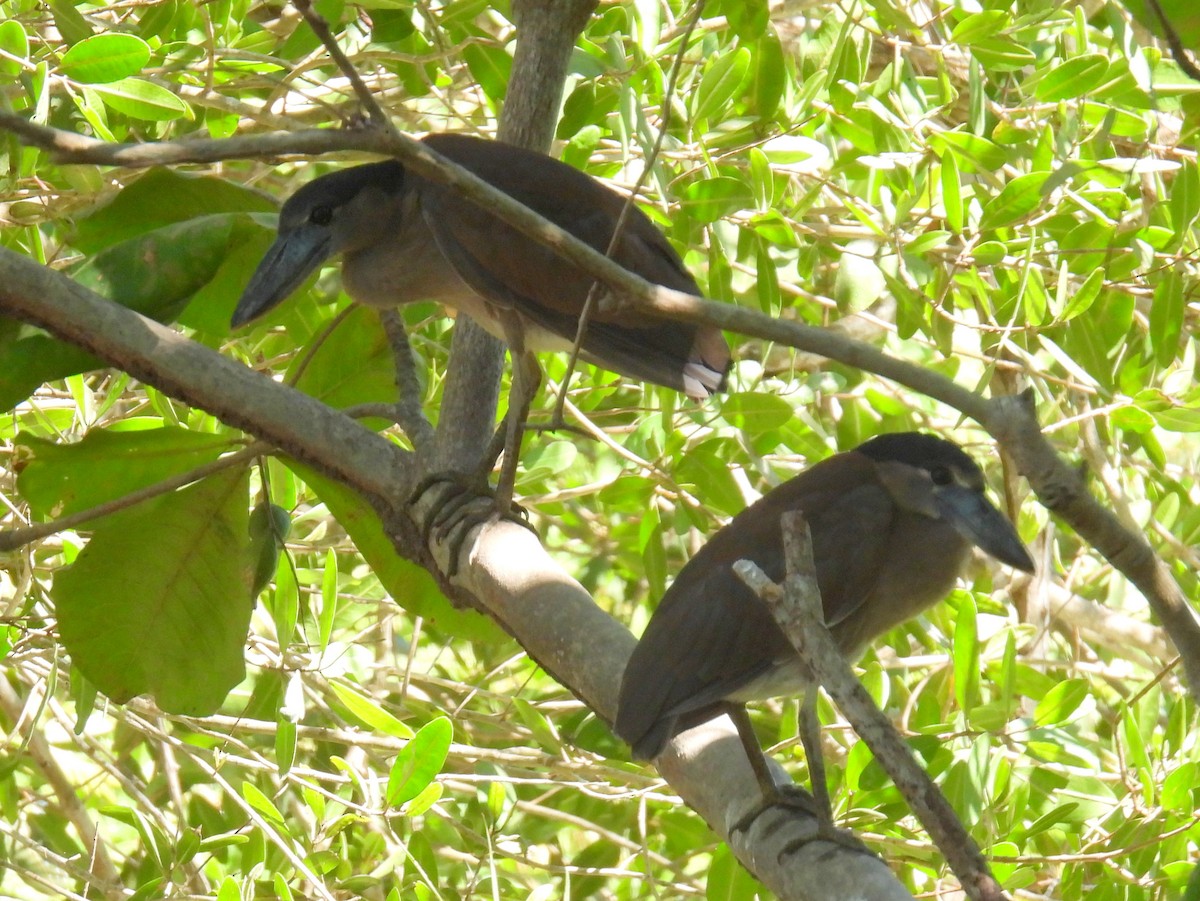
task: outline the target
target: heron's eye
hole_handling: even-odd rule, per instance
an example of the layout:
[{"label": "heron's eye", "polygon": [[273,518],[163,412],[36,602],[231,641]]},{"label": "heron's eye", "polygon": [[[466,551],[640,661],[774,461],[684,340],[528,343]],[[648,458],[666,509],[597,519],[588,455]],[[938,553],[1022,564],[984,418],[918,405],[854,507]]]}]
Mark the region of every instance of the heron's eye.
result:
[{"label": "heron's eye", "polygon": [[933,482],[937,485],[950,485],[953,481],[953,475],[948,467],[941,465],[937,465],[930,470],[930,476]]},{"label": "heron's eye", "polygon": [[331,208],[327,206],[317,206],[311,212],[309,218],[310,222],[319,226],[324,226],[329,224],[332,220],[333,216],[333,212]]}]

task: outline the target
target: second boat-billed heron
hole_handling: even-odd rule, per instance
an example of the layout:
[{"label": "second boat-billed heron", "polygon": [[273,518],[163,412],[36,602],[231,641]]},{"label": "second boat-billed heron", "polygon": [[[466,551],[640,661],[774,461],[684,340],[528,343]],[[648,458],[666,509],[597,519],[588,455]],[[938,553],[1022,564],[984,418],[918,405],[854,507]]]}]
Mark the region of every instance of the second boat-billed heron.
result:
[{"label": "second boat-billed heron", "polygon": [[[718,531],[685,566],[661,600],[624,672],[614,730],[639,758],[654,758],[677,732],[714,714],[718,707],[803,691],[812,679],[764,603],[735,575],[732,566],[739,558],[753,561],[775,582],[786,576],[780,515],[799,510],[808,522],[825,621],[841,650],[853,660],[874,639],[948,595],[976,546],[1010,567],[1032,572],[1033,562],[1009,521],[986,499],[983,475],[972,459],[951,441],[923,433],[885,434],[821,462],[768,493]],[[744,714],[737,724],[761,781],[765,769],[757,743],[745,733]]]}]

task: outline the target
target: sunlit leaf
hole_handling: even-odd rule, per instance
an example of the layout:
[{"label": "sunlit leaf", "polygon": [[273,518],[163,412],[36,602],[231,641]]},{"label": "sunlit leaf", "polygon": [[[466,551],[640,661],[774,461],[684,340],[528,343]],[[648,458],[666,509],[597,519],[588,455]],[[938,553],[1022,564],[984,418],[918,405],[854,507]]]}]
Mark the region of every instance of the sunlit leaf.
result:
[{"label": "sunlit leaf", "polygon": [[151,51],[147,43],[134,35],[119,33],[107,33],[93,36],[73,45],[63,56],[60,63],[63,74],[78,82],[100,84],[116,82],[139,73],[149,62]]},{"label": "sunlit leaf", "polygon": [[166,121],[190,115],[190,109],[185,102],[161,86],[138,78],[126,78],[96,86],[95,90],[103,99],[105,104],[116,111],[137,119],[152,121]]},{"label": "sunlit leaf", "polygon": [[404,739],[410,738],[413,734],[409,727],[386,711],[375,701],[348,684],[335,681],[330,683],[330,687],[339,700],[353,716],[369,727],[385,734]]},{"label": "sunlit leaf", "polygon": [[415,798],[431,784],[444,765],[450,746],[453,731],[449,718],[438,717],[425,724],[408,742],[393,762],[389,776],[386,796],[389,806],[399,806]]}]

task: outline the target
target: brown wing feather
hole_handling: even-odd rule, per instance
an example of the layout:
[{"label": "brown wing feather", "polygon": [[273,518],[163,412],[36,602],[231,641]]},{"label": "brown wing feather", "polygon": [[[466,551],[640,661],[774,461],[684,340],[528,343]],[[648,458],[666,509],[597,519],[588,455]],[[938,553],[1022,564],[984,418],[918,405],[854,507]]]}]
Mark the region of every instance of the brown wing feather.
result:
[{"label": "brown wing feather", "polygon": [[[516,231],[479,206],[438,185],[422,181],[421,192],[425,217],[444,253],[469,285],[491,303],[516,310],[546,330],[571,341],[593,279],[551,250]],[[600,251],[605,252],[625,199],[585,174],[549,157],[509,145],[457,135],[434,135],[425,139],[427,144]],[[681,389],[686,364],[701,363],[721,376],[728,367],[729,351],[719,330],[632,313],[598,312],[589,327],[583,348],[593,360],[616,371]],[[700,293],[695,282],[658,228],[636,207],[632,209],[613,259],[650,281],[693,294]]]}]

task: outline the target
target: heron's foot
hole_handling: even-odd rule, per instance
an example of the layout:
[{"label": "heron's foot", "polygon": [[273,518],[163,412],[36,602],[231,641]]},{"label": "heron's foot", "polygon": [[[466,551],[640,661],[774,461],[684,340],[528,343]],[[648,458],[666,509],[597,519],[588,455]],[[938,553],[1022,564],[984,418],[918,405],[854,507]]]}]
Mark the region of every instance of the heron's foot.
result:
[{"label": "heron's foot", "polygon": [[446,575],[450,579],[458,573],[460,553],[467,537],[474,527],[501,519],[517,523],[537,535],[523,508],[512,503],[502,504],[490,488],[484,473],[468,473],[445,471],[430,474],[420,481],[409,497],[409,505],[413,504],[436,486],[440,486],[435,504],[421,523],[421,540],[427,548],[432,540],[448,546],[449,556]]},{"label": "heron's foot", "polygon": [[731,831],[747,831],[760,816],[775,807],[798,811],[817,820],[819,824],[824,822],[829,818],[821,812],[812,794],[805,789],[795,784],[776,785],[761,798],[760,803],[753,807],[733,824]]},{"label": "heron's foot", "polygon": [[781,860],[806,845],[819,841],[830,842],[866,854],[875,855],[864,843],[850,832],[839,828],[834,824],[831,810],[822,807],[810,792],[795,784],[776,785],[772,791],[766,794],[759,803],[733,825],[731,832],[748,830],[759,817],[770,810],[780,808],[799,812],[816,821],[816,828],[811,834],[787,843],[780,851],[778,856]]}]

